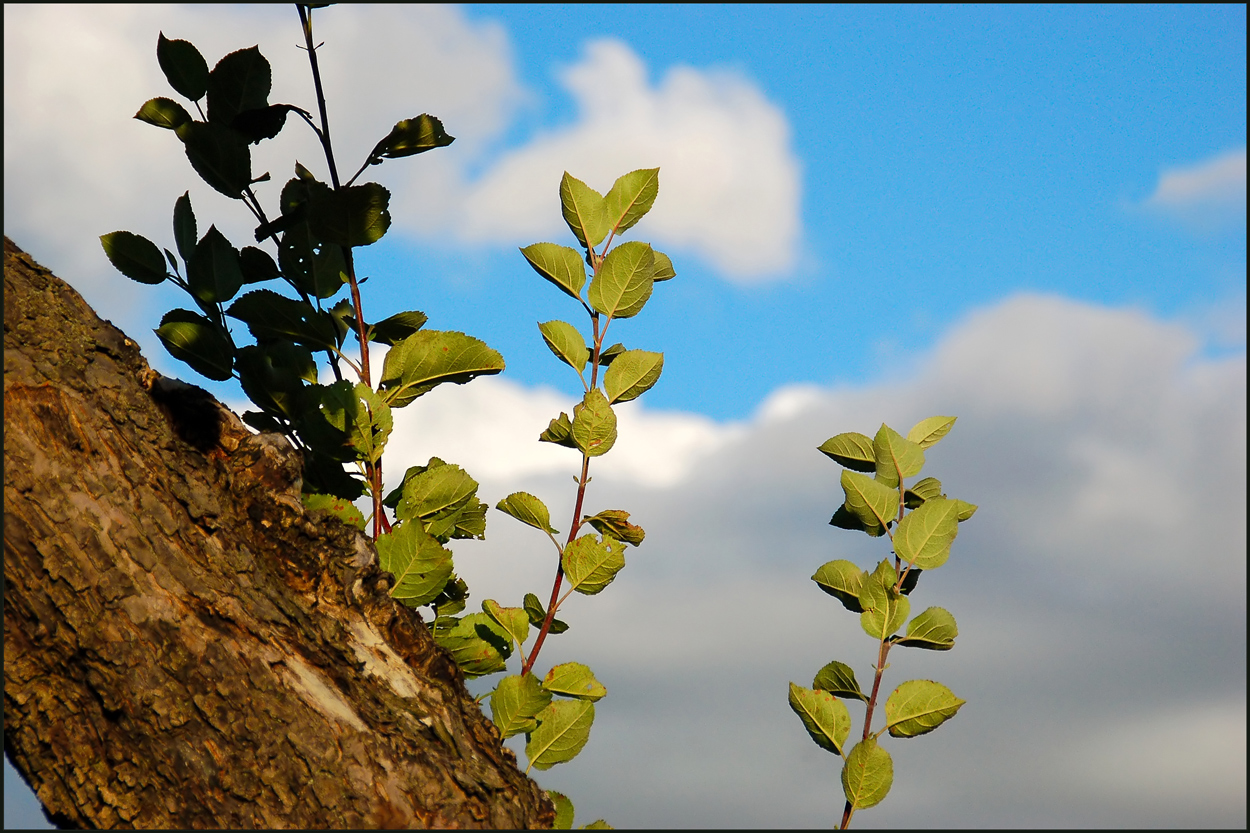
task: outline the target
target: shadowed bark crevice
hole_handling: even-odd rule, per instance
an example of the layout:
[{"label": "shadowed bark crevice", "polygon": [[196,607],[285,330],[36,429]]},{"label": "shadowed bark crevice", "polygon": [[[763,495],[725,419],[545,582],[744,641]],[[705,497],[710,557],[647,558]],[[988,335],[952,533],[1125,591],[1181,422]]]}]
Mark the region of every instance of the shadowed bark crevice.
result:
[{"label": "shadowed bark crevice", "polygon": [[517,769],[514,757],[464,687],[461,671],[432,641],[418,614],[390,600],[372,543],[356,528],[302,507],[300,458],[282,436],[253,433],[206,392],[152,372],[133,341],[94,314],[78,294],[6,239],[4,300],[5,516],[5,752],[57,824],[80,827],[550,827],[555,813],[540,788]]}]

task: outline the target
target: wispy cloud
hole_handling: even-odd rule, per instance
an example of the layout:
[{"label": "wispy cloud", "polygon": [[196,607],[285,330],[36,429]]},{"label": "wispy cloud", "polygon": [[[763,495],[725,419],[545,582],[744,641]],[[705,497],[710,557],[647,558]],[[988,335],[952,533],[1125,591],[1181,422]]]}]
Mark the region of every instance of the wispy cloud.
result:
[{"label": "wispy cloud", "polygon": [[1198,230],[1208,231],[1218,227],[1235,225],[1243,230],[1246,215],[1247,181],[1246,149],[1241,147],[1192,164],[1166,169],[1161,174],[1154,191],[1143,204],[1145,208],[1164,214]]}]

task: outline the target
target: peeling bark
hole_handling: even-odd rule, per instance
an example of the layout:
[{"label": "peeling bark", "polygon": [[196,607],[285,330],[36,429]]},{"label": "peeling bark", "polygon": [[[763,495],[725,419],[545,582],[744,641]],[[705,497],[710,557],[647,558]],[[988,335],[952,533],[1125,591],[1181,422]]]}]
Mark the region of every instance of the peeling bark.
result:
[{"label": "peeling bark", "polygon": [[517,769],[514,756],[467,692],[459,669],[434,643],[417,613],[390,600],[373,545],[361,532],[325,514],[302,509],[299,458],[282,436],[253,433],[209,395],[153,373],[131,339],[95,315],[78,294],[6,239],[4,257],[4,608],[5,752],[58,825],[80,827],[248,828],[253,827],[550,827],[555,813],[540,788]]}]

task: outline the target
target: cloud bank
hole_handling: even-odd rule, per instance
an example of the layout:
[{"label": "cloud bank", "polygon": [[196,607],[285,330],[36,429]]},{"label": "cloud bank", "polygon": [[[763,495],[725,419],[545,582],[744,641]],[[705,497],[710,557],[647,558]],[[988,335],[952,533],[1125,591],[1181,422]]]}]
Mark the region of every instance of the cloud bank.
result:
[{"label": "cloud bank", "polygon": [[[795,387],[778,390],[747,423],[728,425],[638,407],[622,422],[620,447],[593,464],[587,509],[626,508],[649,534],[612,587],[592,599],[573,597],[561,614],[573,628],[547,645],[539,665],[575,659],[589,664],[608,687],[590,744],[574,764],[539,775],[540,783],[573,796],[583,821],[602,816],[618,826],[814,826],[831,823],[841,808],[836,759],[812,745],[784,701],[787,680],[807,684],[821,665],[838,658],[868,677],[872,648],[854,618],[807,579],[824,561],[847,557],[869,567],[889,551],[880,541],[831,528],[826,521],[840,502],[839,468],[814,448],[845,429],[872,434],[883,421],[903,431],[930,414],[958,415],[953,433],[928,452],[927,473],[941,478],[948,493],[981,505],[976,517],[961,528],[950,564],[925,576],[913,604],[946,606],[959,621],[961,637],[950,654],[895,651],[887,684],[918,677],[942,680],[969,703],[950,725],[923,739],[889,742],[897,766],[894,793],[862,823],[901,826],[1240,826],[1245,818],[1246,358],[1203,359],[1196,333],[1137,311],[1097,307],[1048,296],[1024,295],[978,311],[953,328],[902,382],[846,388]],[[576,454],[535,440],[549,418],[570,404],[549,391],[528,391],[499,380],[437,391],[397,421],[393,473],[438,453],[478,476],[488,503],[521,489],[546,498],[556,527],[568,528]],[[457,564],[478,602],[488,597],[513,605],[525,591],[546,597],[556,554],[547,539],[492,510],[487,541],[458,543]]]},{"label": "cloud bank", "polygon": [[1142,205],[1147,209],[1180,222],[1190,228],[1207,232],[1227,227],[1244,229],[1246,213],[1247,181],[1246,150],[1244,146],[1192,164],[1167,169],[1162,172],[1154,191]]}]

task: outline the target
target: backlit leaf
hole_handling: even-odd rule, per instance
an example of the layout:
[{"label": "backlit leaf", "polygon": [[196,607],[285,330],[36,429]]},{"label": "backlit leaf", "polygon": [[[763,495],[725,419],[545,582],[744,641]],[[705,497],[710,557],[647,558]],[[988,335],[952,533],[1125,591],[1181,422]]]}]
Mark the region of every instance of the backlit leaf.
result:
[{"label": "backlit leaf", "polygon": [[977,510],[978,506],[958,499],[954,499],[957,506],[957,518],[960,523],[970,519]]},{"label": "backlit leaf", "polygon": [[165,129],[174,130],[193,121],[189,113],[178,103],[168,98],[158,97],[146,101],[133,118]]},{"label": "backlit leaf", "polygon": [[580,332],[571,324],[558,320],[538,324],[542,336],[549,349],[561,360],[580,373],[583,371],[589,358],[590,353]]},{"label": "backlit leaf", "polygon": [[638,350],[627,350],[615,359],[605,373],[603,379],[603,387],[608,399],[609,403],[625,402],[635,399],[651,388],[659,380],[663,367],[663,353]]},{"label": "backlit leaf", "polygon": [[816,674],[813,684],[813,688],[825,691],[839,697],[854,698],[867,703],[869,698],[861,691],[852,668],[840,662],[834,661],[826,665]]},{"label": "backlit leaf", "polygon": [[538,726],[534,716],[551,703],[552,695],[542,689],[538,679],[532,672],[521,675],[510,675],[501,679],[490,697],[492,719],[504,738],[532,731]]},{"label": "backlit leaf", "polygon": [[791,682],[789,686],[789,705],[800,718],[810,737],[823,749],[839,755],[850,731],[851,719],[845,704],[828,691],[804,688]]},{"label": "backlit leaf", "polygon": [[561,180],[559,191],[562,213],[566,223],[584,249],[590,249],[602,242],[609,229],[604,197],[581,181],[571,176],[566,170]]},{"label": "backlit leaf", "polygon": [[476,338],[458,332],[423,330],[414,333],[391,348],[384,359],[380,385],[391,407],[401,407],[443,383],[463,384],[479,376],[500,373],[504,368],[504,361],[501,355]]},{"label": "backlit leaf", "polygon": [[198,234],[196,221],[189,197],[189,190],[176,200],[173,216],[173,230],[177,249],[184,262],[190,260],[194,253],[195,247],[198,241]]},{"label": "backlit leaf", "polygon": [[915,425],[908,433],[907,439],[918,444],[923,448],[927,448],[937,443],[952,429],[957,417],[934,416],[923,420]]},{"label": "backlit leaf", "polygon": [[392,222],[389,212],[389,190],[376,183],[367,183],[362,185],[341,188],[336,190],[309,189],[310,200],[308,220],[310,232],[317,238],[327,243],[351,247],[357,247],[372,244],[384,236]]},{"label": "backlit leaf", "polygon": [[530,768],[545,770],[557,764],[569,761],[579,753],[587,742],[594,717],[594,705],[591,701],[571,699],[552,702],[537,715],[538,727],[529,734],[526,750]]},{"label": "backlit leaf", "polygon": [[900,684],[886,700],[885,708],[888,730],[892,737],[908,738],[926,734],[954,716],[966,701],[957,697],[944,685],[930,680],[912,680]]},{"label": "backlit leaf", "polygon": [[575,250],[569,247],[544,242],[530,245],[519,250],[538,274],[558,287],[573,298],[580,300],[580,294],[586,279],[585,267],[582,256]]},{"label": "backlit leaf", "polygon": [[925,460],[923,451],[919,445],[904,438],[892,429],[883,424],[874,439],[873,443],[876,466],[876,480],[888,486],[897,488],[901,478],[907,478],[919,473],[923,466]]},{"label": "backlit leaf", "polygon": [[604,259],[588,290],[587,299],[593,309],[612,318],[627,318],[637,314],[651,295],[653,287],[654,253],[648,244],[634,241],[615,246]]},{"label": "backlit leaf", "polygon": [[895,551],[900,558],[924,570],[932,570],[943,565],[949,557],[951,546],[958,532],[958,515],[959,509],[957,501],[944,498],[932,498],[905,516],[896,529],[894,537]]},{"label": "backlit leaf", "polygon": [[613,581],[617,574],[625,565],[623,544],[609,537],[599,538],[591,533],[579,537],[565,546],[561,560],[563,569],[572,589],[587,595],[597,594]]},{"label": "backlit leaf", "polygon": [[189,161],[199,176],[213,189],[232,199],[241,199],[244,191],[251,183],[250,153],[246,139],[236,131],[223,124],[192,121],[176,127],[176,132],[183,145]]},{"label": "backlit leaf", "polygon": [[855,432],[848,432],[836,435],[824,443],[817,449],[845,467],[860,472],[875,472],[876,465],[872,439],[863,434]]},{"label": "backlit leaf", "polygon": [[257,47],[253,47],[230,53],[221,59],[209,74],[206,92],[208,97],[208,117],[211,122],[224,126],[228,125],[243,111],[266,107],[271,85],[271,67]]},{"label": "backlit leaf", "polygon": [[227,314],[246,323],[254,338],[259,342],[275,340],[290,340],[316,350],[324,350],[336,344],[337,334],[333,320],[328,313],[316,309],[309,303],[288,298],[270,290],[262,289],[247,293],[237,299],[227,310]]},{"label": "backlit leaf", "polygon": [[608,229],[612,229],[619,235],[637,223],[651,208],[658,194],[658,184],[659,168],[637,170],[619,177],[604,198]]},{"label": "backlit leaf", "polygon": [[652,277],[653,282],[659,282],[669,280],[677,276],[671,260],[667,255],[661,252],[653,250],[655,261],[655,270]]},{"label": "backlit leaf", "polygon": [[557,530],[551,526],[549,510],[542,500],[531,494],[524,492],[515,492],[502,499],[495,508],[528,525],[552,534],[558,534]]},{"label": "backlit leaf", "polygon": [[126,231],[117,231],[100,236],[101,243],[106,255],[113,266],[129,278],[138,282],[151,285],[161,284],[167,277],[166,263],[159,248],[145,237]]},{"label": "backlit leaf", "polygon": [[811,578],[822,590],[838,599],[848,611],[860,613],[864,610],[859,602],[859,595],[864,579],[869,575],[852,562],[845,560],[834,560],[822,565]]},{"label": "backlit leaf", "polygon": [[194,45],[185,40],[169,40],[161,32],[158,36],[157,56],[159,65],[171,87],[181,95],[192,101],[197,101],[205,95],[209,79],[209,72],[206,62]]},{"label": "backlit leaf", "polygon": [[848,755],[843,767],[841,778],[846,798],[856,810],[876,806],[886,797],[892,785],[893,777],[893,762],[887,751],[879,746],[875,737],[870,737],[856,744]]},{"label": "backlit leaf", "polygon": [[412,607],[422,606],[437,597],[450,577],[452,569],[452,554],[415,523],[401,523],[391,531],[375,538],[381,570],[394,574],[395,584],[389,595]]},{"label": "backlit leaf", "polygon": [[275,279],[281,276],[277,266],[270,255],[264,251],[255,247],[247,246],[240,250],[240,264],[244,279],[247,284],[264,282]]},{"label": "backlit leaf", "polygon": [[574,406],[571,430],[571,436],[578,449],[588,457],[600,456],[608,452],[617,440],[617,419],[606,398],[599,389],[595,388],[585,394],[582,402]]},{"label": "backlit leaf", "polygon": [[543,689],[554,694],[560,694],[570,697],[592,701],[597,701],[606,695],[607,690],[595,677],[591,669],[583,664],[575,662],[567,662],[555,666],[547,673],[542,684]]},{"label": "backlit leaf", "polygon": [[231,299],[243,285],[243,276],[238,250],[212,225],[197,245],[192,257],[187,264],[187,281],[191,293],[206,303],[222,303]]},{"label": "backlit leaf", "polygon": [[456,139],[447,134],[440,119],[425,113],[415,117],[397,122],[388,135],[377,144],[370,155],[370,159],[398,158],[419,154],[436,148],[450,145]]},{"label": "backlit leaf", "polygon": [[165,314],[155,332],[170,354],[186,363],[203,376],[218,381],[225,381],[232,377],[234,347],[220,329],[206,318],[194,312],[182,309],[175,309]]}]

